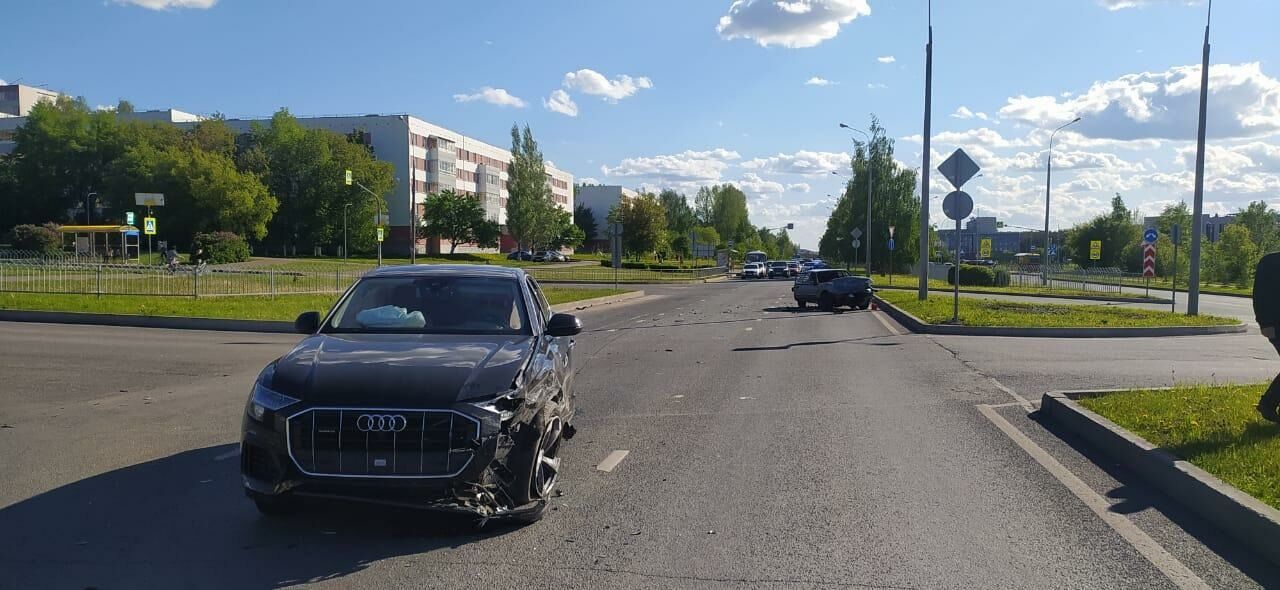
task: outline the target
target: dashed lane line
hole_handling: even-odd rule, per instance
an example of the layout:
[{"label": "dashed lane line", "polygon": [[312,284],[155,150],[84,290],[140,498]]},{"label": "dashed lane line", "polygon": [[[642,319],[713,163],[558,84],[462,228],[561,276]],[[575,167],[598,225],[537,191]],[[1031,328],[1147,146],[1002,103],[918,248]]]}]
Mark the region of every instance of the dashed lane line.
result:
[{"label": "dashed lane line", "polygon": [[627,450],[615,450],[605,457],[596,467],[597,470],[605,472],[612,472],[630,452]]}]

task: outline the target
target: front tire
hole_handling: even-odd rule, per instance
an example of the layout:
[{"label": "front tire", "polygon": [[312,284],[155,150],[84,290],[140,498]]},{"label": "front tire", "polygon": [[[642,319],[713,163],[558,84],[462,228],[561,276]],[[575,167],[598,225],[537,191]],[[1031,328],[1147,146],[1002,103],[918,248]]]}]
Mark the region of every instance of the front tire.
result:
[{"label": "front tire", "polygon": [[802,310],[806,309],[807,305],[807,302],[799,299],[796,299],[796,304],[799,309]]},{"label": "front tire", "polygon": [[546,503],[554,493],[561,467],[559,448],[562,441],[565,427],[563,420],[548,407],[539,412],[533,423],[534,427],[520,449],[512,451],[519,454],[509,463],[516,476],[508,493],[515,508],[537,502],[542,502],[538,508],[514,517],[513,522],[528,524],[541,520],[546,508]]}]

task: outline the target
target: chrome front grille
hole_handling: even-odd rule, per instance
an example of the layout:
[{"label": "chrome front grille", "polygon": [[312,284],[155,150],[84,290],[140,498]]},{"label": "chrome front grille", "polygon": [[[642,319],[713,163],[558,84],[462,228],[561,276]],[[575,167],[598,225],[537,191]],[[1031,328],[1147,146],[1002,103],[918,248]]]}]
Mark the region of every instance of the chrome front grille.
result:
[{"label": "chrome front grille", "polygon": [[417,410],[373,408],[311,408],[288,417],[286,433],[290,457],[298,469],[309,475],[368,478],[427,478],[456,476],[469,464],[479,444],[480,423],[470,416],[451,410]]}]

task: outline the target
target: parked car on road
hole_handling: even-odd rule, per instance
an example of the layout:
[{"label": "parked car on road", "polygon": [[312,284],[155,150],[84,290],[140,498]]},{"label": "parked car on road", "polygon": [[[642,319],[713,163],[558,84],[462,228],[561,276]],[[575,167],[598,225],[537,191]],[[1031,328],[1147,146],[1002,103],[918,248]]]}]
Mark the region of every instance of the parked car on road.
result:
[{"label": "parked car on road", "polygon": [[352,285],[323,320],[317,311],[299,315],[294,326],[307,337],[260,373],[248,398],[242,424],[241,471],[245,492],[266,516],[285,513],[309,496],[419,508],[524,522],[540,518],[555,490],[561,468],[560,444],[574,434],[573,337],[583,329],[576,316],[552,312],[538,284],[521,269],[479,265],[386,266],[369,272]]},{"label": "parked car on road", "polygon": [[788,270],[786,261],[769,261],[767,264],[767,278],[773,278],[777,277],[786,278],[790,276]]},{"label": "parked car on road", "polygon": [[800,265],[798,261],[787,261],[788,273],[790,277],[794,277],[798,275],[800,271]]},{"label": "parked car on road", "polygon": [[529,251],[522,251],[518,250],[512,252],[508,254],[507,259],[509,260],[532,261],[534,257],[533,253]]},{"label": "parked car on road", "polygon": [[533,254],[533,261],[538,262],[565,262],[569,259],[561,253],[557,251],[543,251]]},{"label": "parked car on road", "polygon": [[765,270],[762,263],[756,262],[752,262],[745,264],[742,268],[741,275],[743,279],[752,278],[752,279],[765,277]]},{"label": "parked car on road", "polygon": [[822,311],[830,311],[838,307],[847,306],[853,309],[868,309],[874,291],[870,278],[853,276],[847,271],[840,269],[819,269],[801,273],[796,279],[792,289],[794,298],[798,307],[803,309],[810,303],[815,303]]}]

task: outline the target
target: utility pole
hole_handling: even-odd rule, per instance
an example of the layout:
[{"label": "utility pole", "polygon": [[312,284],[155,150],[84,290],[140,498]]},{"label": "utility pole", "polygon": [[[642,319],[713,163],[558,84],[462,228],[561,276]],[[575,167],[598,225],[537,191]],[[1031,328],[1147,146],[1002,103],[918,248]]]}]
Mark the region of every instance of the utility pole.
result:
[{"label": "utility pole", "polygon": [[1052,154],[1054,139],[1058,132],[1067,127],[1080,121],[1081,117],[1075,117],[1073,120],[1059,127],[1052,132],[1050,137],[1047,158],[1046,181],[1046,204],[1044,244],[1044,249],[1041,256],[1041,275],[1046,284],[1048,279],[1047,268],[1049,263],[1050,241],[1050,204],[1051,184]]},{"label": "utility pole", "polygon": [[1188,283],[1187,316],[1197,316],[1200,290],[1201,236],[1203,229],[1203,203],[1207,108],[1210,50],[1209,36],[1211,20],[1212,0],[1209,0],[1202,54],[1202,64],[1195,172],[1190,259],[1190,269]]},{"label": "utility pole", "polygon": [[[931,119],[932,69],[933,44],[932,39],[931,0],[928,4],[928,36],[926,48],[924,122],[923,127],[923,164],[921,170],[920,230],[918,262],[918,299],[923,302],[928,296],[928,269],[930,249],[929,238],[930,179]],[[957,269],[957,284],[959,278]]]}]

